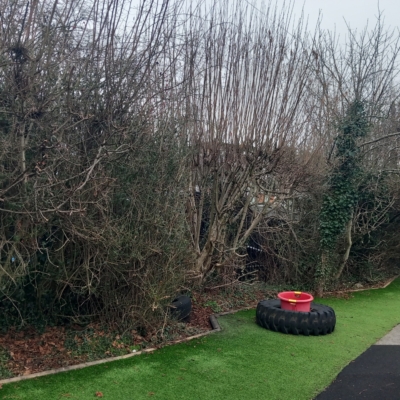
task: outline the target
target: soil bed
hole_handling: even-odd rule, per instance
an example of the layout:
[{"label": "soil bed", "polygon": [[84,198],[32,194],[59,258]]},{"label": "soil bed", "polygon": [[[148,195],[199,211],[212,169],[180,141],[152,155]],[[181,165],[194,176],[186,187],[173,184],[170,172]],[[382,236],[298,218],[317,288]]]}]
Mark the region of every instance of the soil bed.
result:
[{"label": "soil bed", "polygon": [[[162,330],[158,329],[150,332],[144,337],[133,330],[123,337],[114,332],[106,332],[100,325],[90,324],[84,328],[74,325],[67,327],[47,327],[44,332],[39,332],[32,327],[22,330],[11,329],[5,334],[0,334],[0,379],[30,374],[115,356],[127,354],[148,347],[161,347],[170,342],[175,341],[212,330],[210,322],[210,315],[248,307],[256,307],[259,301],[268,298],[276,298],[277,290],[262,290],[256,286],[252,287],[246,286],[244,290],[213,290],[200,293],[196,292],[192,293],[192,310],[190,322],[184,323],[173,321]],[[326,293],[330,297],[352,297],[351,291],[341,291]],[[382,287],[386,282],[374,285],[374,288]]]}]

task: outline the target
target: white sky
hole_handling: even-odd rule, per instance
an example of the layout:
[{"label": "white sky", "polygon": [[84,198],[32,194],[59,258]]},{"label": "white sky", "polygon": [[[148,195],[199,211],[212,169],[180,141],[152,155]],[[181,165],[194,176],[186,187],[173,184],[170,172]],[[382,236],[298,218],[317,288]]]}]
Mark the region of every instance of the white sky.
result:
[{"label": "white sky", "polygon": [[[394,29],[398,30],[400,27],[400,0],[237,0],[254,6],[262,12],[270,1],[274,4],[280,5],[293,3],[295,15],[300,16],[304,6],[305,16],[309,18],[309,30],[313,30],[318,19],[319,13],[322,12],[322,20],[321,27],[331,31],[335,30],[343,38],[347,31],[345,20],[349,24],[351,28],[359,31],[365,28],[368,22],[371,28],[375,26],[377,16],[380,10],[384,19],[384,25],[386,29]],[[186,0],[187,3],[195,4],[201,2],[210,5],[219,0]],[[133,4],[139,4],[142,0],[133,0]]]},{"label": "white sky", "polygon": [[[305,16],[309,15],[309,28],[314,27],[320,11],[322,12],[322,28],[332,30],[336,28],[337,33],[342,37],[345,35],[347,29],[344,21],[345,19],[352,29],[362,30],[366,25],[369,20],[369,27],[375,26],[376,18],[379,8],[383,15],[386,28],[394,28],[398,29],[400,26],[400,0],[362,0],[294,0],[294,10],[296,15],[300,15],[304,4]],[[282,2],[282,0],[278,0],[278,4]]]}]

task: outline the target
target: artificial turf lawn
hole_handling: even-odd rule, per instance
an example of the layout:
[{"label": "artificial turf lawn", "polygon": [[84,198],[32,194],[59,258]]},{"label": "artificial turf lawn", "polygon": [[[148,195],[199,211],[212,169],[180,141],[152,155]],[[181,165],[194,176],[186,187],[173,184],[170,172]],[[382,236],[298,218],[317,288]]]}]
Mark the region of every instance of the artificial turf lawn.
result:
[{"label": "artificial turf lawn", "polygon": [[318,301],[334,307],[337,317],[336,331],[330,335],[315,337],[286,335],[266,330],[255,324],[255,310],[245,311],[219,318],[222,331],[190,342],[164,348],[153,353],[84,369],[5,385],[0,391],[0,399],[87,399],[96,398],[96,392],[101,392],[104,399],[128,400],[133,399],[183,399],[187,400],[206,399],[261,399],[266,400],[311,399],[328,385],[343,367],[400,322],[400,278],[384,289],[357,292],[350,300],[329,298]]}]

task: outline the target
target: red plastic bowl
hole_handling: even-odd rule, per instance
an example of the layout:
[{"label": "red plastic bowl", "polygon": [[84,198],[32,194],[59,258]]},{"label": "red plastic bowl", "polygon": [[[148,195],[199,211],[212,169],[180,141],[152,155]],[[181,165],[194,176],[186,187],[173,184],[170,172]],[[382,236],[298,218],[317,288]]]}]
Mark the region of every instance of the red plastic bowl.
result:
[{"label": "red plastic bowl", "polygon": [[281,301],[281,309],[289,310],[291,311],[310,312],[311,303],[314,299],[312,295],[304,292],[294,291],[289,291],[285,292],[279,292],[278,297]]}]

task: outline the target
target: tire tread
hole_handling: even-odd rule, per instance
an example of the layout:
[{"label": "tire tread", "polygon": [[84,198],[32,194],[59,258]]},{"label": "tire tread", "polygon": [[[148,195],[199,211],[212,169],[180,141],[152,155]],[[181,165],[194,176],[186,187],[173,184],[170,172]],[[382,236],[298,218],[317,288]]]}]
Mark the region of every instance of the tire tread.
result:
[{"label": "tire tread", "polygon": [[309,336],[310,334],[316,336],[329,334],[334,331],[336,323],[336,316],[334,310],[328,306],[320,304],[312,303],[310,312],[299,312],[280,309],[280,300],[273,299],[271,300],[264,300],[258,303],[256,314],[256,322],[261,326],[269,330],[275,331],[287,334],[302,335]]}]

